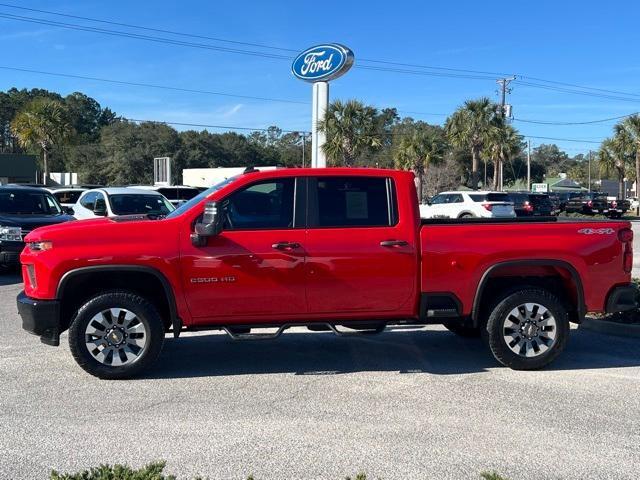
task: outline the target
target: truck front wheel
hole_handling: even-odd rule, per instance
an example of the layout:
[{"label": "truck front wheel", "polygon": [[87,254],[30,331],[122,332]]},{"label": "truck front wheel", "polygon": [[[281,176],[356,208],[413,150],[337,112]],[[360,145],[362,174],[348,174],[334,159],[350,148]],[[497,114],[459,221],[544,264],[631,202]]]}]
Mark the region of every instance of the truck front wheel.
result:
[{"label": "truck front wheel", "polygon": [[567,311],[562,302],[553,294],[543,289],[527,288],[515,292],[507,296],[498,303],[491,312],[484,332],[491,350],[496,359],[502,364],[516,370],[528,370],[541,368],[553,361],[563,350],[569,334],[569,323]]},{"label": "truck front wheel", "polygon": [[72,354],[77,363],[88,373],[102,379],[125,379],[136,375],[153,363],[160,354],[164,338],[164,328],[162,320],[154,305],[139,295],[125,291],[111,291],[91,298],[79,308],[69,330],[69,343]]}]

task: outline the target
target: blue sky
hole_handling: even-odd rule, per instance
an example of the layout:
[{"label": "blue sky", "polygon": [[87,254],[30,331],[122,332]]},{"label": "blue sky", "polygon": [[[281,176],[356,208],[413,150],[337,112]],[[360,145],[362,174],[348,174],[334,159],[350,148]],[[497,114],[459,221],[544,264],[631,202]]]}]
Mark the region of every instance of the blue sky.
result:
[{"label": "blue sky", "polygon": [[[483,79],[453,78],[368,70],[356,67],[368,59],[520,75],[636,94],[625,100],[582,95],[532,87],[514,81],[510,98],[515,118],[565,122],[588,121],[628,114],[640,110],[640,29],[636,28],[640,12],[640,2],[548,1],[502,3],[471,1],[432,2],[418,1],[381,2],[205,1],[78,1],[4,0],[15,5],[300,51],[319,42],[341,42],[355,52],[356,68],[331,83],[331,98],[356,98],[379,107],[393,106],[402,112],[422,112],[410,116],[437,124],[467,98],[486,96],[498,99],[492,74]],[[310,102],[311,87],[290,74],[290,61],[158,43],[0,18],[0,40],[4,46],[1,66],[254,96]],[[310,129],[311,105],[271,102],[110,84],[0,69],[0,89],[42,87],[65,94],[81,90],[127,118],[235,126],[264,127],[275,124],[285,129]],[[576,126],[539,125],[513,122],[524,135],[599,141],[609,134],[614,122]],[[0,14],[11,14],[233,48],[293,56],[291,52],[144,32],[0,6]],[[597,148],[597,144],[557,141],[570,155]],[[532,138],[533,145],[552,141]]]}]

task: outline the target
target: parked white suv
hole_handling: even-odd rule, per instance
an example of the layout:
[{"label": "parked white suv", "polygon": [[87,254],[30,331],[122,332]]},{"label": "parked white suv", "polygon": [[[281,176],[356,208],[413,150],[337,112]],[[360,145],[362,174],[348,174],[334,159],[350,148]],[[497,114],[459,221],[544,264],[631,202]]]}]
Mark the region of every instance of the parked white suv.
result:
[{"label": "parked white suv", "polygon": [[515,218],[516,216],[513,205],[507,193],[501,192],[479,191],[452,191],[450,192],[443,192],[436,195],[426,204],[420,205],[420,214],[422,218]]},{"label": "parked white suv", "polygon": [[155,191],[129,188],[101,188],[86,191],[82,194],[73,208],[75,218],[79,220],[124,215],[139,214],[146,215],[165,216],[176,208],[161,194]]}]

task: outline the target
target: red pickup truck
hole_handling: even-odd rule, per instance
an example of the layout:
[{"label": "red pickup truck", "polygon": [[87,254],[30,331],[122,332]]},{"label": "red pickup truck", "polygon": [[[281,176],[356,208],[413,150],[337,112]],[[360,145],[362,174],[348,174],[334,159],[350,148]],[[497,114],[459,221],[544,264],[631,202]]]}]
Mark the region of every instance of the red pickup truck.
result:
[{"label": "red pickup truck", "polygon": [[68,330],[71,353],[82,368],[100,378],[126,378],[139,373],[158,358],[166,332],[223,329],[235,339],[273,338],[293,325],[342,333],[380,333],[388,324],[441,324],[461,335],[484,337],[498,362],[515,369],[537,369],[549,363],[563,350],[571,322],[579,323],[587,312],[615,312],[637,307],[637,291],[631,281],[633,235],[628,221],[553,221],[545,218],[503,219],[420,220],[413,174],[394,170],[330,168],[253,171],[228,179],[197,196],[163,218],[148,216],[129,216],[82,221],[36,229],[28,235],[21,259],[25,290],[17,299],[24,329],[41,337],[43,343],[58,346],[61,332]]}]

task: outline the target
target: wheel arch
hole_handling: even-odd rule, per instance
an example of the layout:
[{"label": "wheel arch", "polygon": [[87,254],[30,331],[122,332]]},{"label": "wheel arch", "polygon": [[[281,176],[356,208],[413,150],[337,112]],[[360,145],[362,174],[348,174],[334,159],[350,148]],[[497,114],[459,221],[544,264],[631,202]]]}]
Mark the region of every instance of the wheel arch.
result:
[{"label": "wheel arch", "polygon": [[506,271],[511,270],[530,267],[539,268],[549,267],[555,269],[564,270],[568,274],[575,291],[576,302],[573,306],[576,315],[575,320],[579,324],[586,313],[586,307],[584,299],[584,290],[581,278],[575,267],[566,261],[554,259],[532,259],[524,260],[513,260],[500,262],[493,265],[486,269],[481,278],[476,289],[471,312],[471,317],[474,325],[478,325],[480,318],[483,296],[491,280],[498,278],[506,277],[506,275],[499,275],[500,270]]},{"label": "wheel arch", "polygon": [[[162,314],[166,327],[172,326],[176,332],[181,329],[181,323],[178,317],[175,295],[167,278],[162,272],[155,268],[147,266],[122,264],[123,265],[99,265],[82,267],[68,271],[61,278],[56,291],[56,297],[61,303],[61,331],[66,330],[69,326],[74,309],[92,293],[97,293],[102,289],[100,284],[101,280],[107,288],[124,288],[138,293],[152,292],[148,300],[154,302]],[[72,302],[64,302],[69,290],[80,287],[82,293]],[[144,279],[148,280],[153,279],[150,284],[141,285],[139,281]],[[155,288],[160,284],[163,295],[159,295]],[[88,285],[90,280],[97,281],[96,285]],[[134,281],[127,285],[127,280]],[[132,289],[131,285],[136,285]]]}]

